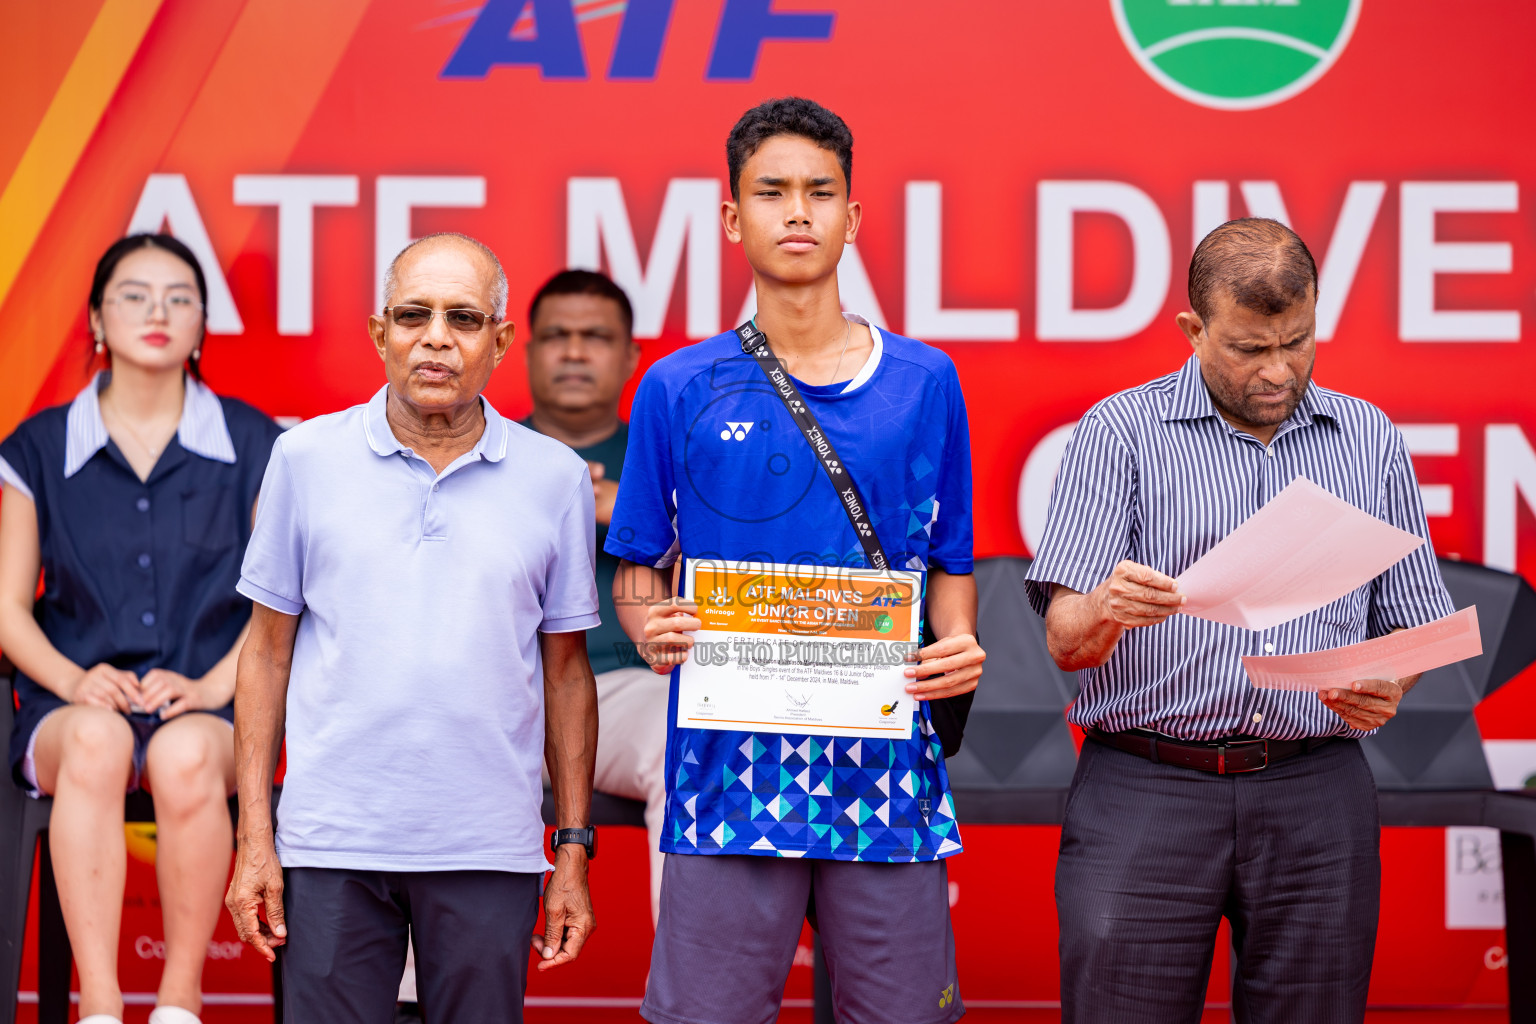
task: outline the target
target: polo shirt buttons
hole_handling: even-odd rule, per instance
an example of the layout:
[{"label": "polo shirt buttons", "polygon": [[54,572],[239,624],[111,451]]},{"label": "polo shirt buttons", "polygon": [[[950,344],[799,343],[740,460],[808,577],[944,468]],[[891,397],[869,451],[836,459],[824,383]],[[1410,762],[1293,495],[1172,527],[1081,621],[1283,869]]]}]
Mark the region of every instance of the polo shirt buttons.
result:
[{"label": "polo shirt buttons", "polygon": [[1264,649],[1266,653],[1273,653],[1275,648],[1273,642],[1266,642],[1264,645]]},{"label": "polo shirt buttons", "polygon": [[156,615],[151,611],[146,611],[140,617],[143,625],[147,627],[153,627],[156,621]]},{"label": "polo shirt buttons", "polygon": [[1257,712],[1252,715],[1252,719],[1253,723],[1257,724],[1262,722],[1263,715]]},{"label": "polo shirt buttons", "polygon": [[142,512],[148,511],[150,507],[150,500],[146,497],[140,497],[135,504],[137,509]]},{"label": "polo shirt buttons", "polygon": [[1272,458],[1274,454],[1272,446],[1266,446],[1265,451],[1265,455]]},{"label": "polo shirt buttons", "polygon": [[142,569],[147,569],[150,567],[152,559],[149,553],[141,553],[137,558],[137,564]]}]

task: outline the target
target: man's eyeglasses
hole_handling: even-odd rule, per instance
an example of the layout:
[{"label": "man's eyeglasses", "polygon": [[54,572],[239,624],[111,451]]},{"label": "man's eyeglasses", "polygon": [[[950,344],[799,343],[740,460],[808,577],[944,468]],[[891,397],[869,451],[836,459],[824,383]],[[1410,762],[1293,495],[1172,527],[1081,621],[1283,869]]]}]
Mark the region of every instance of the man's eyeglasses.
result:
[{"label": "man's eyeglasses", "polygon": [[[429,326],[434,316],[439,315],[437,311],[425,306],[405,304],[386,307],[383,312],[395,326],[407,331],[423,330]],[[454,331],[466,334],[478,333],[489,323],[497,323],[500,319],[491,314],[472,308],[454,308],[441,311],[445,324]]]},{"label": "man's eyeglasses", "polygon": [[188,294],[173,292],[157,302],[148,292],[135,289],[122,291],[103,302],[116,304],[124,318],[130,323],[147,323],[156,306],[163,306],[167,320],[184,324],[194,321],[201,315],[202,303]]}]

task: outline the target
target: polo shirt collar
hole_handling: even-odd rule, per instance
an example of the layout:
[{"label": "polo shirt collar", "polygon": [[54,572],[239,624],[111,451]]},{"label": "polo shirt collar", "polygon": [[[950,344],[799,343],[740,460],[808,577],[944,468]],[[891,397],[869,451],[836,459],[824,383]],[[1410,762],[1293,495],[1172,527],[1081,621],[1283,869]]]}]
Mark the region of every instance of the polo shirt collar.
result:
[{"label": "polo shirt collar", "polygon": [[[219,397],[203,383],[188,375],[185,380],[186,388],[183,408],[177,431],[177,440],[183,449],[211,460],[229,464],[238,461]],[[71,404],[67,417],[64,476],[69,478],[79,471],[110,439],[101,414],[99,394],[111,380],[110,371],[98,371],[89,384],[80,391]]]},{"label": "polo shirt collar", "polygon": [[[364,429],[369,445],[378,456],[389,456],[408,450],[394,434],[387,420],[387,403],[389,387],[386,383],[368,402],[364,418]],[[507,455],[509,432],[506,422],[485,397],[479,396],[486,423],[484,432],[469,454],[476,454],[490,462],[499,462]]]},{"label": "polo shirt collar", "polygon": [[[1220,416],[1202,376],[1198,357],[1192,354],[1177,375],[1167,408],[1162,417],[1165,421],[1192,420]],[[1328,394],[1314,380],[1309,383],[1301,401],[1280,429],[1287,430],[1310,425],[1321,419],[1339,428],[1339,416],[1332,396]]]}]

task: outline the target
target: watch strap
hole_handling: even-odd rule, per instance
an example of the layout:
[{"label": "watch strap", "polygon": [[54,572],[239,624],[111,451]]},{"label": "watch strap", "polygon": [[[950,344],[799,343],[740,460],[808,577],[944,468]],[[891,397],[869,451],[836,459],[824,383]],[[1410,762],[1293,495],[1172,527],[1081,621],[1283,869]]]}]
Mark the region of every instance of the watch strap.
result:
[{"label": "watch strap", "polygon": [[550,847],[553,852],[561,845],[574,844],[582,845],[586,849],[589,859],[595,857],[595,826],[558,829],[551,834]]}]

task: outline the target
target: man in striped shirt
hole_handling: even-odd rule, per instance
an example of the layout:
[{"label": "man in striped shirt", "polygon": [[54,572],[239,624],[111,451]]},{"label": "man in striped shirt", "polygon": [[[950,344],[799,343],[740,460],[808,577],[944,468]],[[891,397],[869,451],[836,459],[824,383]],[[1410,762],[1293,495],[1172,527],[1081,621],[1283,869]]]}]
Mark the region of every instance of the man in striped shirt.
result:
[{"label": "man in striped shirt", "polygon": [[1314,260],[1301,239],[1275,220],[1245,219],[1218,227],[1197,246],[1188,274],[1191,310],[1176,318],[1195,353],[1178,372],[1106,399],[1084,415],[1062,460],[1042,544],[1029,574],[1030,600],[1046,619],[1051,654],[1063,669],[1078,670],[1081,692],[1068,717],[1088,732],[1070,794],[1055,882],[1061,933],[1063,1021],[1150,1023],[1199,1019],[1220,917],[1230,918],[1238,961],[1233,997],[1249,1020],[1319,1024],[1363,1020],[1379,904],[1379,830],[1374,782],[1357,740],[1387,722],[1416,678],[1358,681],[1349,689],[1312,694],[1254,689],[1245,679],[1240,656],[1300,653],[1338,647],[1430,621],[1453,611],[1428,543],[1376,579],[1324,608],[1268,630],[1253,631],[1181,615],[1176,577],[1300,474],[1391,525],[1429,538],[1416,479],[1401,435],[1376,406],[1311,383],[1317,280]]}]

